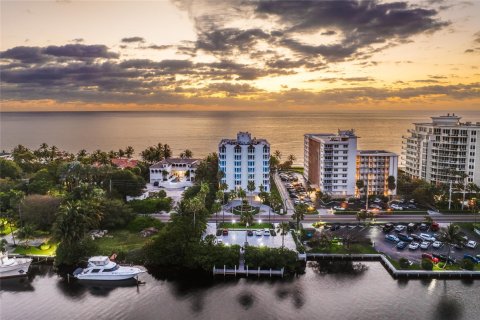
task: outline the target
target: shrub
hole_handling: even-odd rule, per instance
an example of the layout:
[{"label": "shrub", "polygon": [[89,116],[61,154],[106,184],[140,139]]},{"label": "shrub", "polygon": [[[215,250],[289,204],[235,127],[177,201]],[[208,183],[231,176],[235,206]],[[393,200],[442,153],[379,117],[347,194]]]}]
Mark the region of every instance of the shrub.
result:
[{"label": "shrub", "polygon": [[432,270],[433,268],[433,262],[431,260],[427,259],[422,259],[421,265],[422,269],[427,270]]},{"label": "shrub", "polygon": [[149,198],[144,200],[134,200],[129,202],[128,205],[132,208],[135,213],[146,214],[153,213],[161,211],[167,211],[167,212],[171,210],[171,206],[172,200],[171,198]]},{"label": "shrub", "polygon": [[62,265],[73,266],[78,265],[81,261],[85,261],[94,254],[98,250],[97,246],[95,242],[88,238],[84,238],[84,239],[77,243],[77,242],[69,244],[65,242],[60,243],[56,251],[55,265],[58,266]]},{"label": "shrub", "polygon": [[60,205],[62,199],[48,195],[41,195],[35,194],[33,195],[29,195],[24,198],[21,203],[21,207],[22,217],[24,223],[33,225],[35,229],[36,228],[43,230],[49,230],[52,226],[56,218],[56,215]]},{"label": "shrub", "polygon": [[137,216],[128,224],[127,229],[131,232],[139,232],[146,228],[153,227],[160,229],[163,227],[163,223],[159,220],[149,216]]},{"label": "shrub", "polygon": [[252,247],[248,246],[245,251],[245,261],[246,265],[250,268],[256,268],[260,267],[262,269],[281,269],[283,266],[288,273],[288,271],[292,272],[296,269],[297,263],[297,253],[293,251],[285,249],[278,248],[256,247]]},{"label": "shrub", "polygon": [[474,262],[469,259],[463,259],[461,263],[461,266],[463,269],[473,271],[475,266]]},{"label": "shrub", "polygon": [[101,204],[102,218],[100,222],[100,228],[105,229],[109,229],[122,228],[126,226],[129,222],[133,220],[136,216],[130,206],[126,205],[121,200],[117,199],[104,199]]},{"label": "shrub", "polygon": [[40,248],[42,250],[46,250],[50,249],[51,246],[49,245],[51,244],[45,243],[41,245]]},{"label": "shrub", "polygon": [[[399,259],[399,264],[402,269],[406,269],[409,268],[410,264],[408,260],[409,259],[407,259],[403,257]],[[433,266],[432,267],[433,269]]]}]

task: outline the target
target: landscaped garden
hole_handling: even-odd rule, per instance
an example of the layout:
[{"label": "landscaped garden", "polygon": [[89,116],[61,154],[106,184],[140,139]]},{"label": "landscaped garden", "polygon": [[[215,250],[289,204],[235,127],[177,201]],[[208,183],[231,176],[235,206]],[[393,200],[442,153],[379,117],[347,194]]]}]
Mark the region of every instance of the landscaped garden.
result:
[{"label": "landscaped garden", "polygon": [[37,247],[33,246],[25,246],[21,245],[17,246],[13,252],[13,253],[17,254],[26,255],[36,255],[51,256],[55,256],[57,247],[57,244],[52,244],[46,243]]},{"label": "landscaped garden", "polygon": [[17,229],[14,224],[10,225],[5,219],[0,219],[0,235],[2,236],[10,234],[11,232],[16,230]]},{"label": "landscaped garden", "polygon": [[249,213],[256,214],[260,211],[259,207],[255,207],[244,203],[244,204],[236,206],[232,208],[232,213],[237,214],[235,215],[240,215],[243,213]]}]

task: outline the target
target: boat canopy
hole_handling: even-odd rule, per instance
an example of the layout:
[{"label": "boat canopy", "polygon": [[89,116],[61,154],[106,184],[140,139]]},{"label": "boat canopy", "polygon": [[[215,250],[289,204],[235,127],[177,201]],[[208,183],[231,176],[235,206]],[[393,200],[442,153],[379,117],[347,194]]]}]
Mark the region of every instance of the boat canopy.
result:
[{"label": "boat canopy", "polygon": [[108,257],[106,256],[94,256],[89,259],[88,262],[93,264],[97,266],[106,266],[110,261]]}]

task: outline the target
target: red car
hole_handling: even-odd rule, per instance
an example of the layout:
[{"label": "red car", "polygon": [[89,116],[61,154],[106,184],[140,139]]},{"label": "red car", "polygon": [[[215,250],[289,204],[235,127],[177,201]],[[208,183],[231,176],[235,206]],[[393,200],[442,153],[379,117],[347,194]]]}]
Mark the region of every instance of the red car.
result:
[{"label": "red car", "polygon": [[433,222],[430,227],[431,231],[433,231],[434,232],[439,230],[439,224],[435,222]]},{"label": "red car", "polygon": [[431,261],[436,264],[437,263],[439,262],[439,259],[435,257],[431,256],[433,255],[427,253],[423,253],[422,255],[422,259],[427,259]]},{"label": "red car", "polygon": [[228,234],[228,229],[223,229],[222,234],[223,236],[227,236]]}]

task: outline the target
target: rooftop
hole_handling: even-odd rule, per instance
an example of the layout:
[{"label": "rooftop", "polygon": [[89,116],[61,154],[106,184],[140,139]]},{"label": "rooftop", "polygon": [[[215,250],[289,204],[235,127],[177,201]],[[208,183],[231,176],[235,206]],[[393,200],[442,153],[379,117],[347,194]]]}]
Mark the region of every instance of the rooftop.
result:
[{"label": "rooftop", "polygon": [[397,154],[389,151],[383,150],[358,150],[357,153],[357,155],[363,155],[367,156],[370,155],[393,156],[397,156]]},{"label": "rooftop", "polygon": [[455,115],[455,113],[449,114],[451,113],[447,113],[447,115],[444,115],[431,117],[432,121],[432,122],[413,123],[416,125],[427,125],[445,127],[463,127],[461,126],[470,127],[480,127],[480,122],[473,123],[471,122],[465,122],[463,123],[459,121],[463,118]]},{"label": "rooftop", "polygon": [[162,168],[164,164],[171,165],[177,165],[181,164],[190,165],[194,165],[201,159],[187,158],[168,158],[160,161],[149,167],[152,168]]},{"label": "rooftop", "polygon": [[251,133],[247,132],[238,132],[237,135],[237,139],[222,139],[219,144],[220,145],[218,146],[227,144],[232,145],[250,145],[265,144],[269,145],[268,141],[265,139],[257,139],[255,136],[252,140]]}]

